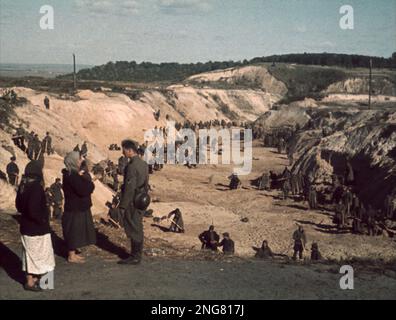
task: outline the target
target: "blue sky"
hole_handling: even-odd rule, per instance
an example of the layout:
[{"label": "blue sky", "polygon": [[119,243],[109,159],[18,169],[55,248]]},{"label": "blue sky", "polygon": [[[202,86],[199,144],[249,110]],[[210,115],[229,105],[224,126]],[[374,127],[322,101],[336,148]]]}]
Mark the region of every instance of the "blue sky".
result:
[{"label": "blue sky", "polygon": [[[354,53],[389,57],[396,49],[396,0],[212,0],[0,0],[0,63],[69,63],[74,51],[80,64],[101,64],[109,61],[128,60],[162,62],[193,62],[213,60],[239,60],[274,54],[312,52]],[[55,30],[41,30],[39,25],[41,5],[54,6]],[[354,30],[342,30],[339,26],[340,6],[350,4],[354,9]]]}]

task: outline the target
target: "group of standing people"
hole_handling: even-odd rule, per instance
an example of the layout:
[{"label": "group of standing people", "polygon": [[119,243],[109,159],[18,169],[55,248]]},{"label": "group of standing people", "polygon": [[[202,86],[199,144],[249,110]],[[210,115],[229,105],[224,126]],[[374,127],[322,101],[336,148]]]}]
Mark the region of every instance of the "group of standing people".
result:
[{"label": "group of standing people", "polygon": [[[39,282],[41,276],[54,270],[55,266],[54,254],[51,237],[50,218],[50,211],[44,185],[43,167],[39,161],[33,159],[27,165],[17,192],[16,207],[21,214],[20,230],[22,239],[23,251],[22,259],[23,269],[26,273],[25,289],[31,291],[41,291]],[[90,209],[92,205],[91,198],[94,188],[94,184],[89,173],[81,169],[83,161],[79,153],[71,152],[65,158],[65,168],[63,172],[63,180],[62,187],[65,199],[64,213],[62,217],[62,226],[64,238],[68,250],[67,260],[71,263],[83,263],[84,259],[78,249],[96,242],[96,234]],[[59,195],[60,180],[50,187]]]}]

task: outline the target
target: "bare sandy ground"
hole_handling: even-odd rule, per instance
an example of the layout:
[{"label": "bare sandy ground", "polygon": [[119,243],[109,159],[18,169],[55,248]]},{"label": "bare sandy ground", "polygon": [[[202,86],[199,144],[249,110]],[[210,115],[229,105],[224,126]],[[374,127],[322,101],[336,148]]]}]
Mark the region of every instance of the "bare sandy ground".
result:
[{"label": "bare sandy ground", "polygon": [[[349,233],[343,234],[338,234],[332,222],[333,213],[326,209],[315,211],[308,210],[307,203],[279,199],[280,192],[276,190],[270,191],[258,191],[255,187],[251,187],[249,181],[258,177],[265,171],[272,170],[281,172],[288,163],[286,156],[277,154],[275,150],[255,147],[253,152],[254,158],[252,174],[241,178],[243,186],[240,190],[230,191],[224,186],[228,184],[227,178],[231,173],[231,167],[223,165],[213,166],[199,166],[196,170],[178,166],[166,166],[164,170],[151,176],[151,184],[154,190],[153,197],[158,198],[161,202],[151,204],[154,211],[154,216],[162,216],[177,208],[181,209],[186,227],[186,233],[182,235],[162,232],[159,228],[151,227],[152,221],[146,220],[146,232],[149,236],[163,238],[177,246],[199,249],[200,243],[197,237],[200,232],[207,229],[210,224],[214,224],[218,233],[229,232],[236,243],[237,254],[241,256],[251,256],[254,252],[251,247],[260,245],[263,240],[269,241],[270,246],[275,252],[289,255],[293,254],[291,237],[298,224],[303,225],[307,233],[309,247],[312,242],[317,242],[324,257],[328,259],[340,259],[363,258],[388,260],[396,257],[396,242],[392,239],[385,237],[373,237],[353,235]],[[246,223],[239,221],[245,217],[250,220]]]}]

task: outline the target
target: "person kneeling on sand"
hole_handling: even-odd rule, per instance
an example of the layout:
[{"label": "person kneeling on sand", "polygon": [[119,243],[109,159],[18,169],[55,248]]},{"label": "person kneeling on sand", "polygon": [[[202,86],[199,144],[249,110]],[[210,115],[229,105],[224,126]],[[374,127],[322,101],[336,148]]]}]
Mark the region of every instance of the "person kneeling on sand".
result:
[{"label": "person kneeling on sand", "polygon": [[274,256],[274,255],[268,244],[267,240],[264,240],[262,244],[261,248],[252,247],[256,251],[255,258],[264,259],[273,258]]},{"label": "person kneeling on sand", "polygon": [[316,242],[313,242],[311,248],[311,260],[313,261],[317,261],[322,260],[322,256],[319,250],[318,245]]}]

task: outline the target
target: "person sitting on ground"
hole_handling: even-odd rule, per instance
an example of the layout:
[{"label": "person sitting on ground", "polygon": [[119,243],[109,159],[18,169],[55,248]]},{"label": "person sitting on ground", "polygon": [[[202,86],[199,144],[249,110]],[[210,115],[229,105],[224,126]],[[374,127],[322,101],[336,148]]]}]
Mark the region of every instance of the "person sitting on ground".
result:
[{"label": "person sitting on ground", "polygon": [[232,175],[228,177],[230,181],[229,186],[230,190],[233,190],[238,189],[241,184],[241,182],[237,174],[233,173]]},{"label": "person sitting on ground", "polygon": [[209,228],[209,230],[205,231],[199,235],[199,238],[202,244],[201,250],[202,249],[211,249],[209,250],[217,251],[217,248],[220,237],[219,236],[214,230],[214,226],[212,224]]},{"label": "person sitting on ground", "polygon": [[274,256],[274,255],[268,244],[267,240],[265,240],[262,242],[262,246],[260,248],[254,247],[253,248],[256,252],[255,257],[260,259],[264,259],[273,258]]},{"label": "person sitting on ground", "polygon": [[222,241],[218,244],[218,246],[223,248],[222,250],[225,255],[233,255],[235,252],[235,246],[234,242],[230,237],[229,233],[228,232],[224,232],[226,233],[223,233],[223,237]]},{"label": "person sitting on ground", "polygon": [[171,232],[179,233],[183,233],[185,232],[184,228],[184,224],[182,216],[182,214],[179,208],[177,208],[168,214],[168,219],[169,219],[173,216],[169,230]]},{"label": "person sitting on ground", "polygon": [[322,256],[319,250],[318,245],[316,242],[313,242],[311,248],[311,260],[316,261],[322,260]]}]

